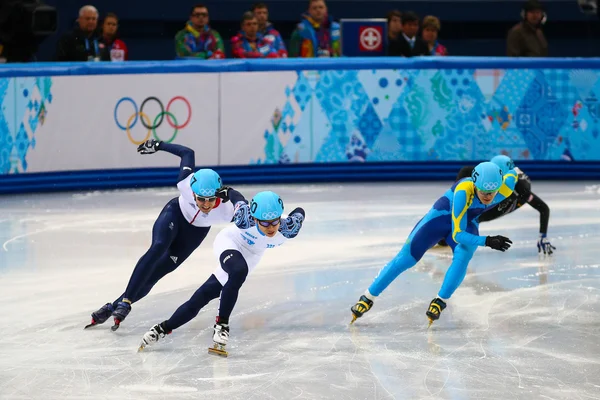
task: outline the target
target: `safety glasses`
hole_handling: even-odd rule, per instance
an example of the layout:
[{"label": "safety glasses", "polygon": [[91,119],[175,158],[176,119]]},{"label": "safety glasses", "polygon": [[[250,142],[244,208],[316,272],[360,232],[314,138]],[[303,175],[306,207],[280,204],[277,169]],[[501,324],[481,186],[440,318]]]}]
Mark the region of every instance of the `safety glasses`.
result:
[{"label": "safety glasses", "polygon": [[277,220],[267,221],[258,220],[258,222],[261,226],[266,227],[272,226],[276,226],[280,224],[280,219],[275,219]]},{"label": "safety glasses", "polygon": [[202,202],[215,202],[217,198],[216,196],[202,197],[195,195],[196,200]]}]

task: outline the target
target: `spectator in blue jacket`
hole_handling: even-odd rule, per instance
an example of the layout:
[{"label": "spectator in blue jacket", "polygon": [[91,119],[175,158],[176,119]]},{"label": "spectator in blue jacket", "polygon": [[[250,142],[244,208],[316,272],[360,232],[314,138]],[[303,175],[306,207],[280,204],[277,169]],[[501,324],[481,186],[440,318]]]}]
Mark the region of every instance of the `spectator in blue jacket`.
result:
[{"label": "spectator in blue jacket", "polygon": [[283,58],[288,56],[287,50],[279,32],[274,27],[271,22],[268,21],[269,14],[267,5],[264,3],[257,3],[253,5],[252,10],[258,23],[258,35],[271,45],[276,50],[278,57]]}]

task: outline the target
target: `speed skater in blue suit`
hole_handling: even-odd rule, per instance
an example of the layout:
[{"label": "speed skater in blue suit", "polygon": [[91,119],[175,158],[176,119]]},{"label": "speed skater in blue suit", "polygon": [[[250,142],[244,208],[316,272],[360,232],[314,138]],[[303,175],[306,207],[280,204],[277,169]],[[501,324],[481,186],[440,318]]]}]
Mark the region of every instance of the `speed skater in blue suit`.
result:
[{"label": "speed skater in blue suit", "polygon": [[458,181],[436,201],[429,211],[413,229],[401,250],[379,273],[373,282],[355,305],[351,307],[354,321],[372,308],[374,300],[403,272],[412,267],[419,261],[427,250],[437,244],[439,240],[445,239],[453,252],[452,262],[445,275],[443,283],[436,298],[432,300],[426,313],[430,323],[438,319],[445,308],[447,301],[461,284],[466,274],[467,267],[477,248],[486,246],[503,252],[509,249],[512,243],[506,236],[479,236],[478,218],[483,212],[497,204],[511,195],[517,181],[517,173],[512,169],[503,174],[501,168],[491,162],[482,162],[475,167],[471,176]]}]

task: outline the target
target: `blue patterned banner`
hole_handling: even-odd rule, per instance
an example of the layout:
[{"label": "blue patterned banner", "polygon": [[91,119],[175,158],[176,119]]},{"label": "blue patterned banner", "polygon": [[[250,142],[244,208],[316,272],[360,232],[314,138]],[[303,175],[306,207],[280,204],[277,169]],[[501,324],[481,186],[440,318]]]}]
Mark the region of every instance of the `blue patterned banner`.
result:
[{"label": "blue patterned banner", "polygon": [[517,160],[600,160],[600,103],[600,71],[587,69],[395,69],[391,70],[359,70],[299,71],[295,82],[285,88],[286,101],[276,106],[269,125],[264,133],[264,156],[249,161],[258,164],[309,162],[432,161],[473,160],[487,159],[501,153],[508,155]]},{"label": "blue patterned banner", "polygon": [[48,77],[34,77],[30,78],[0,78],[0,174],[17,173],[27,171],[27,152],[36,147],[36,130],[44,124],[48,111],[48,107],[52,101],[52,79]]}]

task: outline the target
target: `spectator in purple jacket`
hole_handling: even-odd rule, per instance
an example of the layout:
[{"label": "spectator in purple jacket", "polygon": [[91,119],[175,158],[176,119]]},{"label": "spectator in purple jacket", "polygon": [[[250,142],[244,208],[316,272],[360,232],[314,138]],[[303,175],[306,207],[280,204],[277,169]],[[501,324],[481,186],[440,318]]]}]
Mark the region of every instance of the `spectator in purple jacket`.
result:
[{"label": "spectator in purple jacket", "polygon": [[257,3],[252,6],[252,11],[254,14],[258,23],[258,32],[259,36],[271,44],[272,47],[276,50],[278,57],[283,58],[287,57],[288,55],[284,42],[282,39],[280,34],[268,20],[269,13],[267,5],[264,3]]}]

